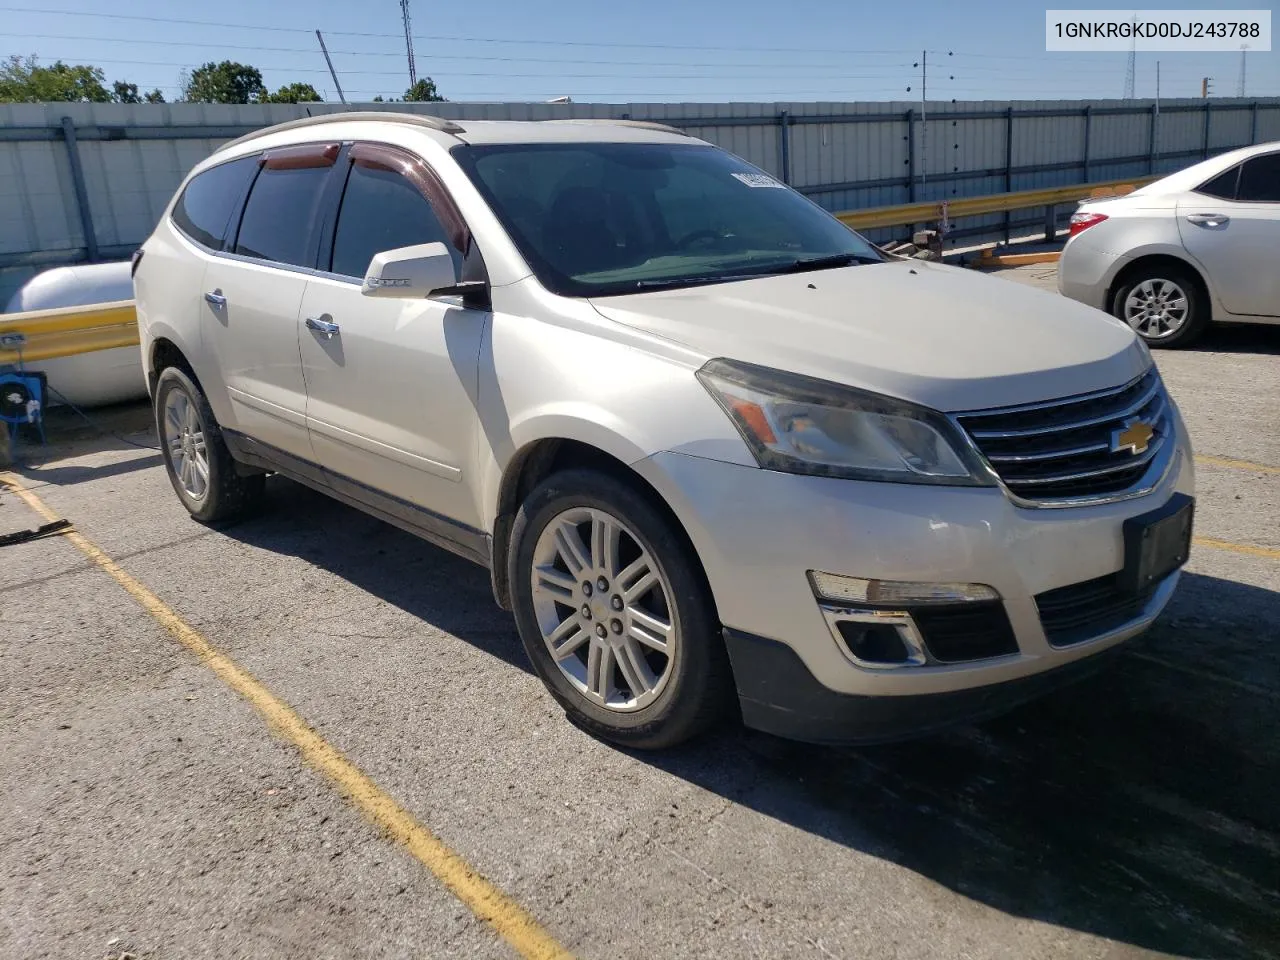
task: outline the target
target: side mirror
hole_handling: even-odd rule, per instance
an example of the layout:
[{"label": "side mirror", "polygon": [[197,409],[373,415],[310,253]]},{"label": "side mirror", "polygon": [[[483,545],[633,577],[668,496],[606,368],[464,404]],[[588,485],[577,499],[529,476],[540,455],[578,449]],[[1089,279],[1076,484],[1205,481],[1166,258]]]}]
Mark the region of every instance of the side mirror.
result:
[{"label": "side mirror", "polygon": [[361,293],[371,297],[424,298],[437,291],[455,287],[458,281],[453,262],[444,243],[434,242],[383,251],[374,256],[367,270]]}]

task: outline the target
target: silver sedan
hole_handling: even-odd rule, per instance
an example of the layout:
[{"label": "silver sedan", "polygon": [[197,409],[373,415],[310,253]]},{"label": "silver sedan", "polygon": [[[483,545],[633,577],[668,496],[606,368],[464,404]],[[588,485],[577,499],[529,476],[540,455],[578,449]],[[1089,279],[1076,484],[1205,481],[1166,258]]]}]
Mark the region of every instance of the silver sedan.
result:
[{"label": "silver sedan", "polygon": [[1280,141],[1232,151],[1195,165],[1119,198],[1083,201],[1071,221],[1071,234],[1059,264],[1059,290],[1066,296],[1110,312],[1127,323],[1152,346],[1179,347],[1191,344],[1211,321],[1280,322]]}]

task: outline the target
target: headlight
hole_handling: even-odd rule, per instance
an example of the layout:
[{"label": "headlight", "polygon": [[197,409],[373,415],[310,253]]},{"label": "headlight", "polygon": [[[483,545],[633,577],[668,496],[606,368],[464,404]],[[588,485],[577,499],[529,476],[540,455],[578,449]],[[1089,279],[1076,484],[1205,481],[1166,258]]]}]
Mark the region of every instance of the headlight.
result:
[{"label": "headlight", "polygon": [[932,484],[990,486],[996,481],[946,417],[934,411],[892,398],[817,379],[718,358],[697,371],[698,378],[730,416],[762,467],[785,472],[868,480]]}]

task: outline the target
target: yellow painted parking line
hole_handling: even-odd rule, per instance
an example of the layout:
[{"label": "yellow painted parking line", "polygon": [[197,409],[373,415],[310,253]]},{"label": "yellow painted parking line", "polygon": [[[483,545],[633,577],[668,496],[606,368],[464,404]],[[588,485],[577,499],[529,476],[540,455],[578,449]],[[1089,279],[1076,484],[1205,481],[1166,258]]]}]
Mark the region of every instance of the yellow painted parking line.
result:
[{"label": "yellow painted parking line", "polygon": [[1280,475],[1280,467],[1266,465],[1248,461],[1231,458],[1213,456],[1197,455],[1194,460],[1199,464],[1260,472]]},{"label": "yellow painted parking line", "polygon": [[1193,544],[1200,546],[1248,555],[1280,560],[1280,549],[1270,548],[1204,537],[1193,537]]},{"label": "yellow painted parking line", "polygon": [[[247,671],[215,647],[138,580],[132,577],[84,535],[73,531],[62,535],[133,597],[164,628],[228,686],[255,708],[280,737],[295,747],[307,762],[330,779],[359,811],[399,843],[479,918],[491,926],[521,957],[548,960],[572,957],[526,909],[481,875],[326,740],[308,726],[301,716]],[[48,521],[59,517],[13,477],[0,474],[0,482]]]}]

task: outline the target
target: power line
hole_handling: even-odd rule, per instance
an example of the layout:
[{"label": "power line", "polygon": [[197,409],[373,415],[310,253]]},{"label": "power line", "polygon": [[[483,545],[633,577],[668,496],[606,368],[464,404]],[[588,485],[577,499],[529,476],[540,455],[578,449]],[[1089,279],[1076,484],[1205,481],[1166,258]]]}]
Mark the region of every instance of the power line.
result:
[{"label": "power line", "polygon": [[[167,47],[188,46],[210,49],[314,55],[313,47],[280,47],[214,43],[204,40],[183,41],[122,37],[99,37],[82,35],[42,34],[1,35],[19,39],[63,40],[158,45]],[[619,61],[615,59],[583,59],[575,56],[573,63],[578,64],[633,66],[704,66],[708,68],[732,67],[770,69],[816,68],[845,69],[850,65],[843,63],[814,63],[809,60],[797,63],[770,63],[748,62],[707,63],[703,60],[663,61]],[[433,54],[432,62],[450,60],[495,62],[564,64],[564,57],[526,57],[467,54]],[[401,58],[405,55],[402,51],[367,51],[330,49],[331,55]],[[889,71],[905,69],[905,64],[867,64],[859,62],[858,66],[863,69],[881,69]],[[1000,67],[984,67],[975,69],[1004,70]]]},{"label": "power line", "polygon": [[[675,49],[705,51],[793,52],[802,54],[825,53],[868,55],[887,55],[911,53],[906,50],[860,50],[801,47],[792,48],[772,47],[685,45],[658,43],[630,43],[529,39],[516,39],[425,34],[415,35],[416,39],[468,42],[549,45],[560,46],[653,49]],[[0,6],[0,12],[11,12],[94,17],[98,18],[233,29],[260,30],[311,34],[311,28],[281,27],[258,24],[233,23],[77,10],[62,10],[20,7]],[[400,39],[398,34],[327,30],[330,35]]]}]

